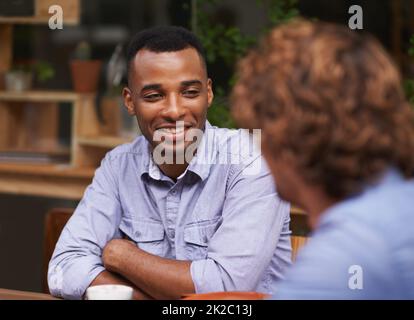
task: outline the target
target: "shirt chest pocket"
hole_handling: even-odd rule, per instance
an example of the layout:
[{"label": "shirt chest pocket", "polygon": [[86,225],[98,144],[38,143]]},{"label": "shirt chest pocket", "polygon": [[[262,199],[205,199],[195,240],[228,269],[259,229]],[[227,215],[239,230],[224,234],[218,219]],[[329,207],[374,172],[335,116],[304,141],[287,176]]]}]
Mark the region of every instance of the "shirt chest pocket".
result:
[{"label": "shirt chest pocket", "polygon": [[135,221],[129,218],[123,218],[120,225],[120,230],[131,240],[136,243],[139,248],[149,253],[160,256],[165,256],[167,252],[167,243],[165,237],[165,231],[162,222],[154,221]]},{"label": "shirt chest pocket", "polygon": [[192,261],[206,259],[208,254],[208,247],[211,239],[219,226],[219,219],[215,219],[215,220],[192,223],[185,226],[184,231],[184,239],[187,258]]}]

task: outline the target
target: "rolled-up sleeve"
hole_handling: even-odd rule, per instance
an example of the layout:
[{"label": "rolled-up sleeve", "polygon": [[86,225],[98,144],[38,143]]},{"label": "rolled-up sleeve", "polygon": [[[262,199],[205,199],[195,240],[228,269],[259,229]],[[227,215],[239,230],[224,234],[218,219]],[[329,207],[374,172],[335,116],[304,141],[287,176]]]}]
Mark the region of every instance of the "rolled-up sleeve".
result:
[{"label": "rolled-up sleeve", "polygon": [[113,172],[111,160],[107,155],[96,172],[92,183],[86,190],[83,198],[65,227],[58,241],[49,265],[48,276],[49,291],[54,295],[69,299],[81,299],[86,289],[98,274],[104,270],[101,257],[103,249],[108,241],[114,237],[120,222],[122,213],[117,190],[117,182]]},{"label": "rolled-up sleeve", "polygon": [[[190,269],[195,288],[197,293],[217,291],[251,291],[256,289],[263,278],[267,267],[275,254],[282,230],[289,218],[290,205],[279,198],[275,190],[273,179],[263,159],[259,157],[242,169],[235,167],[229,179],[225,201],[222,214],[223,219],[220,226],[210,240],[208,247],[208,254],[206,259],[193,261]],[[249,168],[259,165],[261,169],[257,174],[246,174]],[[287,251],[282,259],[290,260],[290,252]]]}]

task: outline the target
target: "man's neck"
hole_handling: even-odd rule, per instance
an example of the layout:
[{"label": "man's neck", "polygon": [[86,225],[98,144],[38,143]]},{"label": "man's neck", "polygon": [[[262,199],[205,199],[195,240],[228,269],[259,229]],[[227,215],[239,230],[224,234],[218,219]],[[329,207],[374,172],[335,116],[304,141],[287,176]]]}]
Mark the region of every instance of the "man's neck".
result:
[{"label": "man's neck", "polygon": [[189,164],[187,163],[183,163],[185,164],[165,164],[159,165],[160,170],[167,176],[176,181],[178,177],[184,173],[187,168]]},{"label": "man's neck", "polygon": [[330,197],[320,188],[316,187],[311,187],[309,188],[304,188],[301,192],[301,202],[299,205],[307,212],[310,228],[314,229],[318,226],[320,219],[322,215],[327,209],[339,201]]},{"label": "man's neck", "polygon": [[164,174],[169,177],[175,181],[177,180],[177,178],[183,174],[189,165],[189,164],[194,157],[194,156],[197,151],[197,149],[196,149],[191,157],[192,158],[187,159],[187,157],[185,160],[183,159],[177,161],[176,157],[174,155],[174,163],[170,164],[165,163],[161,164],[157,164],[159,168],[163,173]]},{"label": "man's neck", "polygon": [[[188,166],[191,161],[197,153],[201,141],[197,141],[193,152],[192,154],[188,154],[184,152],[186,157],[185,158],[184,163],[177,164],[177,163],[168,164],[164,164],[158,165],[159,169],[167,176],[176,181],[178,177],[184,173]],[[176,157],[174,154],[174,162],[176,162]],[[201,138],[204,139],[204,137]]]}]

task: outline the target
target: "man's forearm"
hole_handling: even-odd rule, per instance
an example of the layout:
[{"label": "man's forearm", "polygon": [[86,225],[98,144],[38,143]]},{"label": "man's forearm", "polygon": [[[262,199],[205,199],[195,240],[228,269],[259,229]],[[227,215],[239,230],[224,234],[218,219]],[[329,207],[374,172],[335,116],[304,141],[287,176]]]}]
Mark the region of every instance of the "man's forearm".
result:
[{"label": "man's forearm", "polygon": [[136,286],[156,299],[179,299],[183,294],[194,293],[195,291],[190,271],[191,262],[166,259],[148,253],[140,249],[131,243],[119,242],[114,250],[107,250],[113,252],[113,254],[109,253],[104,261],[106,269],[121,275],[130,281]]},{"label": "man's forearm", "polygon": [[139,289],[134,285],[130,282],[122,277],[106,270],[102,272],[91,282],[90,286],[98,285],[111,284],[115,284],[126,285],[132,287],[134,291],[133,292],[133,299],[136,300],[143,300],[154,299]]}]

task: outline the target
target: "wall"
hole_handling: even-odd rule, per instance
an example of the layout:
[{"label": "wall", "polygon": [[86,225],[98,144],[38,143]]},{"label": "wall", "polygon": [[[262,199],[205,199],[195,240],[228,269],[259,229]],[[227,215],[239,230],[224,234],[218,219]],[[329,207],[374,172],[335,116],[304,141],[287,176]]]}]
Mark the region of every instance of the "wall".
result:
[{"label": "wall", "polygon": [[48,210],[54,207],[68,207],[72,208],[76,207],[77,202],[73,201],[44,198],[21,196],[8,195],[0,194],[0,288],[4,288],[40,292],[43,278],[42,269],[43,263],[42,259],[43,253],[44,217]]}]

